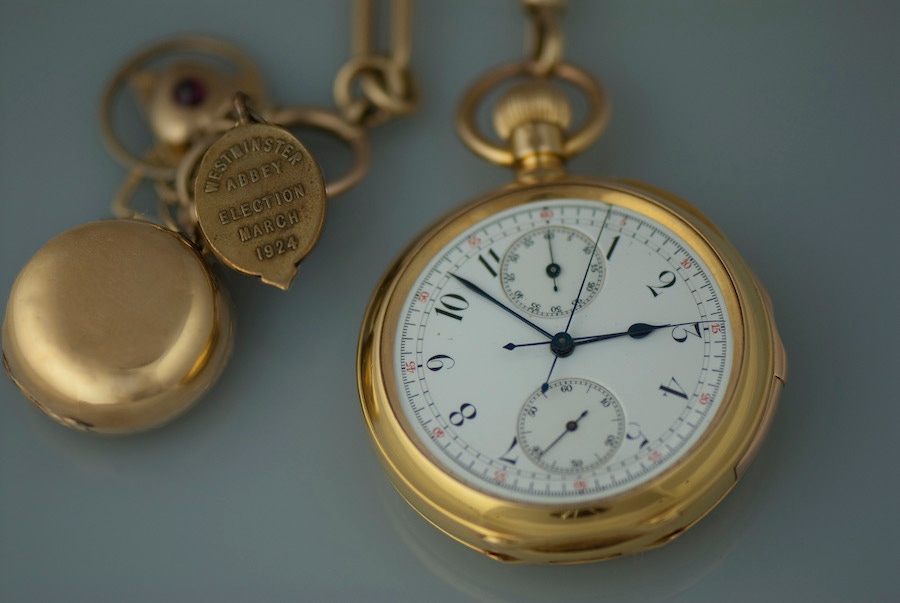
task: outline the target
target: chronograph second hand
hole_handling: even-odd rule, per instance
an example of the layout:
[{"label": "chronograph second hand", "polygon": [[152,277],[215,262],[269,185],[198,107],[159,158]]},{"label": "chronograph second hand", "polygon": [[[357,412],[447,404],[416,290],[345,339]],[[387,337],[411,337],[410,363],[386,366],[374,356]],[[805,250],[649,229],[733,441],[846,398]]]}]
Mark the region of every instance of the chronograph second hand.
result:
[{"label": "chronograph second hand", "polygon": [[558,360],[560,356],[567,356],[573,352],[575,344],[568,332],[575,314],[578,308],[587,278],[590,272],[599,243],[599,241],[604,231],[613,206],[609,206],[597,236],[594,242],[589,260],[577,295],[573,303],[571,312],[564,331],[552,337],[551,338],[551,349],[554,353],[554,358],[545,381],[541,386],[541,390],[544,394],[549,388],[549,382]]}]

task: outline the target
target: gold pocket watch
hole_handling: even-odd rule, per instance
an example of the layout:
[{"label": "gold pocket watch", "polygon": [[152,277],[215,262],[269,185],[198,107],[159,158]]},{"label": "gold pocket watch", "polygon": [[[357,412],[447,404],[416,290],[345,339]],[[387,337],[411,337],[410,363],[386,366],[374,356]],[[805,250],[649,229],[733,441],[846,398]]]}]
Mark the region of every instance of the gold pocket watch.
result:
[{"label": "gold pocket watch", "polygon": [[[639,183],[571,176],[562,167],[567,158],[588,146],[604,128],[609,110],[603,89],[589,74],[561,61],[562,42],[556,19],[561,2],[526,2],[536,36],[532,60],[493,70],[470,87],[460,106],[456,124],[466,145],[489,160],[516,168],[518,181],[489,194],[446,217],[412,243],[391,266],[376,289],[363,323],[358,355],[358,383],[362,406],[376,453],[398,492],[426,519],[453,538],[496,559],[515,562],[564,563],[598,560],[642,551],[669,542],[713,508],[741,477],[767,431],[786,375],[785,357],[767,294],[724,235],[692,206],[672,195]],[[505,145],[494,144],[477,133],[474,109],[497,84],[514,78],[520,79],[503,93],[494,109],[494,126]],[[565,80],[586,94],[590,107],[583,126],[569,134],[571,111],[565,95],[553,80]]]},{"label": "gold pocket watch", "polygon": [[[233,339],[232,309],[211,264],[213,257],[239,272],[260,276],[264,282],[286,290],[297,272],[297,264],[312,250],[323,227],[326,196],[333,198],[359,182],[370,163],[367,128],[411,111],[416,105],[414,84],[408,70],[410,39],[409,0],[395,3],[392,55],[375,54],[371,0],[359,0],[355,15],[357,36],[353,56],[336,75],[335,96],[340,112],[305,106],[274,108],[267,102],[261,76],[252,62],[234,47],[214,39],[192,37],[169,40],[142,51],[122,66],[106,88],[101,107],[103,133],[112,155],[132,170],[112,204],[117,219],[92,222],[60,234],[37,252],[20,273],[11,290],[2,329],[3,358],[7,372],[26,397],[52,418],[67,426],[100,433],[121,434],[157,427],[184,412],[213,384],[227,362]],[[129,84],[134,90],[157,144],[142,158],[135,155],[120,142],[113,127],[113,104]],[[318,163],[289,129],[318,128],[346,143],[355,156],[348,171],[326,183]],[[144,179],[152,180],[159,198],[158,225],[129,207],[129,199]]]}]

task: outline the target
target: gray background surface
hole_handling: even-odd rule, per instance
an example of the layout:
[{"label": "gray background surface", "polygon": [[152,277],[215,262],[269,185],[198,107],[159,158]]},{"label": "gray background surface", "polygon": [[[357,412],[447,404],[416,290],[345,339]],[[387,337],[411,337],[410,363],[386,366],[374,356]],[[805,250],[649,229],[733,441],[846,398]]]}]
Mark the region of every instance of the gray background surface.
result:
[{"label": "gray background surface", "polygon": [[[900,417],[898,386],[897,249],[900,148],[899,4],[890,2],[572,1],[564,21],[568,59],[601,77],[614,99],[613,119],[604,138],[570,164],[573,172],[636,178],[687,197],[723,229],[761,278],[773,299],[790,366],[788,384],[768,441],[745,479],[711,515],[670,546],[634,557],[577,567],[511,567],[483,558],[435,532],[397,497],[371,453],[357,399],[354,366],[359,323],[374,285],[395,254],[421,229],[461,202],[508,181],[510,174],[475,157],[455,138],[450,119],[464,87],[487,68],[522,56],[524,23],[513,1],[419,1],[413,62],[425,101],[417,114],[373,132],[374,162],[363,185],[330,205],[324,235],[287,294],[235,274],[224,275],[237,308],[237,340],[229,367],[201,404],[174,425],[136,437],[109,440],[67,430],[42,417],[6,379],[0,380],[0,601],[543,601],[900,601],[897,439]],[[176,33],[202,32],[226,38],[245,48],[261,64],[276,104],[332,105],[331,82],[349,52],[349,2],[236,2],[159,0],[155,2],[3,2],[0,8],[0,288],[5,296],[21,266],[52,236],[86,221],[102,218],[125,172],[106,155],[98,135],[97,106],[104,82],[126,57],[150,42]],[[346,160],[330,145],[320,152],[326,175]]]}]

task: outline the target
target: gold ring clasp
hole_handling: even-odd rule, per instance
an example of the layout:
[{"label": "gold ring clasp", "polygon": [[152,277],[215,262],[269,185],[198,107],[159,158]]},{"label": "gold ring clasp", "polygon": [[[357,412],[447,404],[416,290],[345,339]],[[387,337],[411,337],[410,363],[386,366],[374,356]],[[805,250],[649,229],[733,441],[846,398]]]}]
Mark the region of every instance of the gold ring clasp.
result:
[{"label": "gold ring clasp", "polygon": [[[487,94],[499,84],[514,77],[533,74],[533,66],[529,63],[516,63],[501,66],[487,73],[474,82],[465,93],[459,104],[455,119],[455,124],[458,135],[471,150],[487,160],[500,165],[513,166],[517,160],[512,150],[489,141],[479,131],[476,121],[478,106]],[[610,103],[605,89],[595,78],[585,71],[568,63],[556,63],[547,76],[562,79],[576,86],[584,94],[588,101],[588,112],[580,127],[563,141],[562,154],[563,158],[568,158],[584,150],[599,137],[607,125],[610,114]]]}]

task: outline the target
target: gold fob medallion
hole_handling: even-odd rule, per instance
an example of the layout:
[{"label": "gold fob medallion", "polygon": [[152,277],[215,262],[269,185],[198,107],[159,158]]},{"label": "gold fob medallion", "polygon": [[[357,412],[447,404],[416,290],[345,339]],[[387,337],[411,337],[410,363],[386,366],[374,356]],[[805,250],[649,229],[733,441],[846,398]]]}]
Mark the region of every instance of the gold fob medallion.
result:
[{"label": "gold fob medallion", "polygon": [[317,162],[299,141],[284,128],[262,123],[246,123],[229,130],[208,149],[198,167],[194,190],[199,226],[212,251],[227,266],[242,273],[259,276],[266,283],[286,290],[297,273],[296,266],[314,247],[320,235],[325,215],[325,183]]}]

